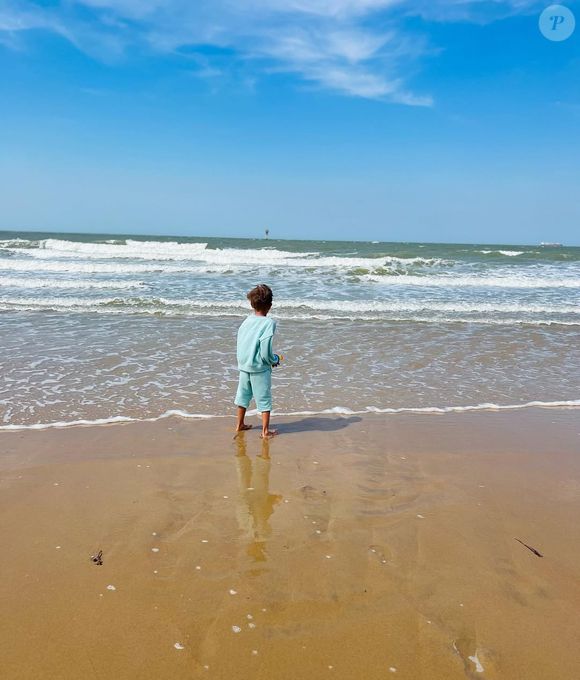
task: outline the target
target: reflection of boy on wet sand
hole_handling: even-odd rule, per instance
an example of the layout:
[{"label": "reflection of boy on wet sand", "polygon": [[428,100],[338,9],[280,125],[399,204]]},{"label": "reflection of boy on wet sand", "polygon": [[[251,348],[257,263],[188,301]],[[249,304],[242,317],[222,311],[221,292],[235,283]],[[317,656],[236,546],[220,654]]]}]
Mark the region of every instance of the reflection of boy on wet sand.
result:
[{"label": "reflection of boy on wet sand", "polygon": [[269,493],[269,479],[271,463],[269,452],[269,439],[262,439],[262,451],[253,462],[247,455],[245,438],[244,434],[239,434],[236,439],[238,448],[236,458],[240,491],[240,500],[237,513],[240,528],[246,535],[249,540],[248,555],[259,561],[266,561],[266,541],[271,533],[269,518],[273,514],[275,506],[281,501],[283,496]]}]

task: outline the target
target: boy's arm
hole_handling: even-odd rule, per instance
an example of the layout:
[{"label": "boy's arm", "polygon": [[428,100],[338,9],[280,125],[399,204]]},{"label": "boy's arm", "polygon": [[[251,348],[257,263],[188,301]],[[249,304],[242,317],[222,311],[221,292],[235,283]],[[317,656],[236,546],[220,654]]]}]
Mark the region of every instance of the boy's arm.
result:
[{"label": "boy's arm", "polygon": [[271,320],[270,325],[264,330],[264,334],[260,341],[260,355],[262,360],[266,365],[271,366],[277,365],[279,361],[278,355],[274,353],[272,343],[273,345],[273,337],[276,331],[276,324],[275,320]]},{"label": "boy's arm", "polygon": [[278,363],[278,356],[273,351],[273,336],[268,336],[270,337],[265,338],[260,341],[260,355],[264,363],[270,366],[273,366]]}]

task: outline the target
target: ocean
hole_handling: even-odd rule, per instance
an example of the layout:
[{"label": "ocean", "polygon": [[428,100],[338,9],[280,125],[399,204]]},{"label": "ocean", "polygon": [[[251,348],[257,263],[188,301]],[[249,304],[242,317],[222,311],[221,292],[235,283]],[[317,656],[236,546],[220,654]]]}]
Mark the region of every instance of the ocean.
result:
[{"label": "ocean", "polygon": [[274,289],[273,317],[279,321],[275,347],[287,357],[273,375],[275,413],[424,411],[433,413],[494,408],[520,408],[536,402],[545,405],[580,405],[580,248],[532,246],[242,239],[0,232],[0,344],[3,381],[0,385],[0,428],[59,426],[72,423],[161,418],[176,413],[188,418],[232,415],[236,383],[235,340],[237,327],[250,310],[244,294],[254,285],[264,281]]}]

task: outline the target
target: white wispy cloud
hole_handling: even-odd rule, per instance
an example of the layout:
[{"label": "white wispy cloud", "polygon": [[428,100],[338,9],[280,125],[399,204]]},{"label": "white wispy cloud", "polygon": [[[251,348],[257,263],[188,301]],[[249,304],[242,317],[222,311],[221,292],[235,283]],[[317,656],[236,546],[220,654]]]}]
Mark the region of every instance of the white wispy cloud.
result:
[{"label": "white wispy cloud", "polygon": [[[432,50],[425,38],[405,32],[404,19],[411,15],[435,21],[490,21],[516,13],[527,12],[539,4],[534,0],[73,0],[61,0],[44,7],[30,0],[4,0],[0,10],[0,43],[13,47],[21,45],[24,35],[37,29],[57,33],[83,51],[99,59],[114,61],[134,49],[146,49],[160,53],[173,53],[210,47],[231,50],[230,58],[249,62],[257,73],[288,72],[315,86],[344,95],[391,101],[414,106],[430,106],[433,102],[430,93],[412,92],[406,83],[410,70]],[[203,56],[200,77],[218,77],[222,71]]]}]

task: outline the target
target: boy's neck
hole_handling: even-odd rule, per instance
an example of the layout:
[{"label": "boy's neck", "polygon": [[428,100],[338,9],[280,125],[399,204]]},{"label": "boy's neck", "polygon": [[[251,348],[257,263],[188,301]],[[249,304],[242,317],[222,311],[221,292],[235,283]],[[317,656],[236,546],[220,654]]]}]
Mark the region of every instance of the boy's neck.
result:
[{"label": "boy's neck", "polygon": [[268,312],[259,311],[255,311],[255,314],[256,316],[265,317],[267,316]]}]

